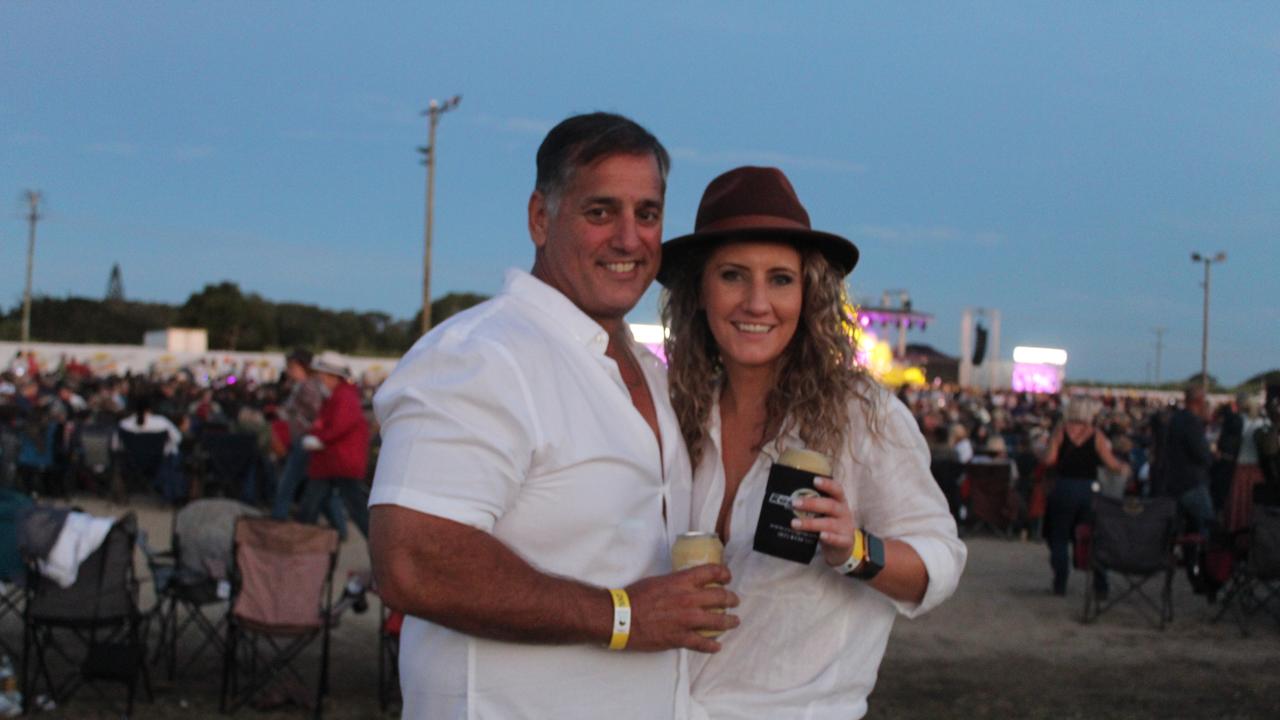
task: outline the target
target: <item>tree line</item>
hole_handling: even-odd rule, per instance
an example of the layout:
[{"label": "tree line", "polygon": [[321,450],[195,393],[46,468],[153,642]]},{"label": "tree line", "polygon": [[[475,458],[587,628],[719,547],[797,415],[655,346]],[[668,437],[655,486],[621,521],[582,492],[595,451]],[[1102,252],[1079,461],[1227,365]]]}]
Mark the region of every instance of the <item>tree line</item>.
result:
[{"label": "tree line", "polygon": [[[420,335],[421,311],[408,319],[397,319],[387,313],[372,311],[334,310],[301,303],[273,302],[253,292],[244,293],[235,282],[226,281],[207,285],[180,305],[112,299],[37,296],[32,298],[30,336],[33,341],[65,343],[141,344],[145,332],[170,327],[195,327],[207,329],[210,349],[238,351],[286,350],[295,347],[335,350],[346,354],[396,356],[406,351]],[[488,298],[475,293],[451,293],[433,301],[433,323],[437,323]],[[21,303],[0,316],[0,340],[20,339]]]}]

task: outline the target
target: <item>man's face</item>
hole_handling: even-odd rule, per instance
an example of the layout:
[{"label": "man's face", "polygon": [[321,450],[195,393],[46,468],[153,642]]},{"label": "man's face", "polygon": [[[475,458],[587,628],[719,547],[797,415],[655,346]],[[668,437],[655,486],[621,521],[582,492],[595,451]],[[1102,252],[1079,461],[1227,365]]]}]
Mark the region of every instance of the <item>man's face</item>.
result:
[{"label": "man's face", "polygon": [[552,211],[545,196],[535,191],[529,202],[529,229],[537,251],[533,274],[567,296],[575,305],[610,331],[617,327],[656,277],[660,258],[663,202],[663,183],[656,160],[651,154],[637,155],[609,155],[589,165],[577,168]]},{"label": "man's face", "polygon": [[295,382],[303,382],[307,377],[307,369],[299,362],[292,360],[288,360],[286,366],[286,375]]}]

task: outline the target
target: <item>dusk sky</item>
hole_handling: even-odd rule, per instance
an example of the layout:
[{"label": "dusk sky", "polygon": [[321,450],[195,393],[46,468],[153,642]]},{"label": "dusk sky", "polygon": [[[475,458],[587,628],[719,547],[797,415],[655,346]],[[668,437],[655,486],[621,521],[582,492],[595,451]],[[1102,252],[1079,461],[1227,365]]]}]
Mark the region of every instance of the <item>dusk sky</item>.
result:
[{"label": "dusk sky", "polygon": [[[7,310],[21,301],[27,232],[21,194],[31,187],[46,197],[36,252],[34,290],[47,295],[103,296],[112,262],[121,263],[127,298],[179,303],[206,284],[229,279],[268,298],[411,316],[420,305],[425,172],[415,148],[425,143],[427,100],[463,95],[439,127],[433,293],[498,291],[506,267],[530,268],[533,254],[525,219],[537,145],[550,126],[571,113],[604,109],[629,115],[652,130],[673,153],[664,236],[688,233],[705,183],[737,164],[777,165],[790,175],[817,228],[846,235],[863,251],[850,286],[864,300],[901,288],[936,321],[910,338],[955,353],[964,306],[1000,309],[1004,357],[1019,343],[1067,348],[1069,379],[1147,381],[1155,359],[1155,327],[1165,327],[1162,379],[1184,378],[1200,370],[1202,270],[1189,253],[1226,251],[1228,260],[1213,267],[1210,372],[1231,384],[1280,362],[1280,3],[1015,2],[862,4],[734,2],[666,3],[121,3],[0,1],[0,306]],[[656,284],[629,319],[656,322]]]}]

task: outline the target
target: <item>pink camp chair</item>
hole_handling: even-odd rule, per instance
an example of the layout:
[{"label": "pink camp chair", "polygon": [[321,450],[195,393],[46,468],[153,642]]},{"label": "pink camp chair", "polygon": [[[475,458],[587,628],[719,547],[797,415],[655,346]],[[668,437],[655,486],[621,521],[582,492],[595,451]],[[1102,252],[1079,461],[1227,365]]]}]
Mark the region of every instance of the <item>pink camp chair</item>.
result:
[{"label": "pink camp chair", "polygon": [[232,602],[225,649],[221,711],[231,713],[287,676],[305,686],[305,679],[292,665],[306,647],[319,638],[322,646],[314,703],[314,718],[320,718],[323,700],[328,690],[329,639],[332,622],[332,580],[339,544],[337,531],[320,526],[261,518],[241,517],[235,527],[232,578]]}]

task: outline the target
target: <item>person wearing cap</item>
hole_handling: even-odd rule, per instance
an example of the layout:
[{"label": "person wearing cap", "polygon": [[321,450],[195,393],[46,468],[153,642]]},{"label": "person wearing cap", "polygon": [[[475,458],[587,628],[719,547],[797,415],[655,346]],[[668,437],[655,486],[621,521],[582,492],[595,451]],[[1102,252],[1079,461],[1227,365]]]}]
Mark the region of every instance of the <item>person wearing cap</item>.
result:
[{"label": "person wearing cap", "polygon": [[503,292],[432,329],[408,352],[374,398],[383,438],[372,494],[370,547],[377,587],[387,604],[407,614],[399,647],[405,718],[635,718],[686,718],[688,699],[683,647],[705,653],[722,647],[697,631],[733,628],[733,595],[720,586],[731,578],[721,564],[671,573],[670,547],[689,526],[690,465],[667,394],[662,363],[633,339],[624,318],[649,287],[658,269],[668,153],[651,133],[625,117],[605,112],[570,117],[552,128],[537,152],[537,182],[526,209],[534,251],[533,271],[509,270]]},{"label": "person wearing cap", "polygon": [[[720,534],[742,622],[716,655],[689,656],[695,717],[844,719],[863,717],[896,614],[917,617],[952,595],[967,557],[946,502],[929,471],[929,451],[908,409],[856,365],[843,279],[859,260],[856,246],[840,236],[812,230],[808,214],[785,175],[776,168],[740,167],[713,179],[702,196],[693,233],[665,242],[658,280],[666,287],[662,304],[672,401],[695,466],[691,525],[696,529]],[[833,477],[814,481],[821,496],[793,501],[795,530],[820,533],[818,549],[806,565],[752,550],[771,464],[787,449],[808,449],[830,457]]]},{"label": "person wearing cap", "polygon": [[359,389],[352,383],[348,368],[335,358],[323,356],[313,359],[310,370],[320,380],[324,393],[324,399],[315,420],[300,444],[310,452],[307,470],[308,477],[300,503],[299,520],[307,524],[316,520],[322,506],[334,496],[340,497],[351,520],[365,537],[369,537],[369,517],[368,510],[369,488],[366,480],[369,448],[369,427],[364,415]]},{"label": "person wearing cap", "polygon": [[[278,415],[287,423],[289,437],[284,465],[275,488],[271,516],[279,520],[287,520],[299,488],[306,482],[310,451],[302,446],[302,440],[316,420],[326,395],[325,387],[319,375],[310,372],[314,354],[304,348],[295,348],[286,358],[285,375],[292,385],[290,393]],[[321,505],[326,517],[344,540],[346,533],[346,519],[341,500],[335,496]]]}]

